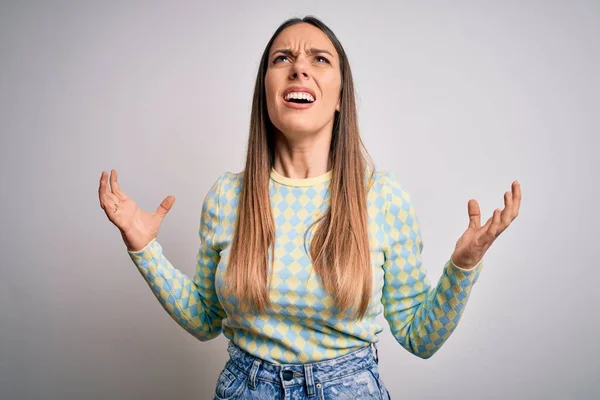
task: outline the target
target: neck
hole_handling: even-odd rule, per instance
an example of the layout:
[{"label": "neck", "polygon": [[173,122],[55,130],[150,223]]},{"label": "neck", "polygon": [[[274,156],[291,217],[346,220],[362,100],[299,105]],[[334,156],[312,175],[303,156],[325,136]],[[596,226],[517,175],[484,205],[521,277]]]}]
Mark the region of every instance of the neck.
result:
[{"label": "neck", "polygon": [[322,175],[326,173],[330,170],[330,164],[329,154],[331,142],[331,131],[327,133],[311,135],[310,136],[304,135],[300,138],[295,138],[287,136],[278,130],[275,135],[275,156],[273,168],[281,175],[290,178],[297,179],[304,179]]}]

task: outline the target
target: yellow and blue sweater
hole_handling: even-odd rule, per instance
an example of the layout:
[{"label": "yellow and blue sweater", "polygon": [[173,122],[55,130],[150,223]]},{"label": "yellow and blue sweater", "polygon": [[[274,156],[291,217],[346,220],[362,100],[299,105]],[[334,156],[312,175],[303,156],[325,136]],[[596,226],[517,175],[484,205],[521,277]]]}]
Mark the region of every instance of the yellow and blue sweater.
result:
[{"label": "yellow and blue sweater", "polygon": [[[373,270],[373,291],[367,315],[359,321],[349,319],[350,314],[335,314],[333,300],[321,284],[304,247],[304,233],[315,220],[326,212],[329,205],[332,170],[321,176],[304,179],[293,179],[282,176],[273,169],[270,176],[270,199],[276,230],[274,272],[269,291],[271,306],[262,313],[253,312],[243,313],[232,296],[224,297],[221,290],[232,242],[243,173],[224,172],[212,186],[204,199],[201,211],[199,232],[200,242],[195,275],[191,279],[177,269],[165,258],[161,246],[155,238],[141,250],[128,253],[162,306],[180,326],[201,341],[213,339],[221,333],[252,355],[274,363],[310,363],[341,356],[378,340],[377,335],[384,329],[375,319],[382,311],[396,340],[408,351],[421,358],[429,358],[443,345],[458,324],[472,288],[480,273],[483,261],[470,270],[458,268],[449,257],[437,286],[432,288],[422,264],[423,243],[417,215],[409,194],[401,186],[392,172],[376,171],[367,200],[369,237]],[[307,249],[313,236],[307,235]]]}]

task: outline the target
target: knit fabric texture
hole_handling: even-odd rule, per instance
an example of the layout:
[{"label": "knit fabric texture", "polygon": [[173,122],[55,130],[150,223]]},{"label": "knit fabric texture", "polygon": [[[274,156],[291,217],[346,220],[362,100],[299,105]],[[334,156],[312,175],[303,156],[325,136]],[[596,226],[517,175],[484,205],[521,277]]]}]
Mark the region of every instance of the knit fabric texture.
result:
[{"label": "knit fabric texture", "polygon": [[252,355],[276,364],[292,364],[316,362],[341,356],[359,348],[378,341],[378,335],[384,328],[375,320],[382,312],[396,341],[412,354],[422,358],[429,358],[445,343],[458,324],[472,289],[482,269],[483,259],[471,269],[460,268],[448,258],[436,287],[431,285],[422,262],[423,241],[415,208],[409,194],[399,183],[394,173],[387,171],[375,171],[372,185],[367,194],[368,224],[373,283],[371,299],[367,314],[359,321],[352,320],[349,312],[339,312],[313,269],[308,250],[316,227],[306,231],[312,223],[326,212],[329,206],[332,171],[319,176],[303,179],[286,178],[272,168],[269,183],[270,202],[276,229],[274,262],[269,268],[273,278],[268,289],[271,305],[263,312],[242,312],[234,296],[225,297],[222,290],[235,226],[243,173],[224,172],[214,183],[206,195],[202,204],[199,229],[200,243],[194,277],[190,278],[172,265],[164,255],[162,246],[155,238],[139,251],[128,251],[130,257],[162,306],[177,323],[200,341],[210,340],[222,334]]}]

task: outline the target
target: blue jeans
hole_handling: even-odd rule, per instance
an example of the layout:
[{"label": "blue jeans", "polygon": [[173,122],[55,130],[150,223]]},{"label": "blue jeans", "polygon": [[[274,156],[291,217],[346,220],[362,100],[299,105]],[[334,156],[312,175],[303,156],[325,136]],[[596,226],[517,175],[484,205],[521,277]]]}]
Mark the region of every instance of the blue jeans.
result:
[{"label": "blue jeans", "polygon": [[301,364],[274,364],[255,357],[229,340],[227,351],[231,357],[218,377],[214,400],[253,399],[274,399],[297,400],[304,399],[315,400],[372,399],[387,400],[392,399],[379,374],[377,346],[373,343],[340,357],[313,363]]}]

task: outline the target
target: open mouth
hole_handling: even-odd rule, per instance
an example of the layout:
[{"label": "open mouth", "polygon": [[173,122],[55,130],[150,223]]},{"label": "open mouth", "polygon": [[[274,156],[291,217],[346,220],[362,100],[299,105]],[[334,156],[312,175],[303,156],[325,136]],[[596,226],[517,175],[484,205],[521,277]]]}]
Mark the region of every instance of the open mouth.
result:
[{"label": "open mouth", "polygon": [[303,92],[293,92],[286,94],[284,97],[284,101],[291,103],[302,104],[310,104],[315,102],[315,98],[309,93]]},{"label": "open mouth", "polygon": [[285,101],[293,103],[302,104],[309,104],[314,102],[314,100],[312,101],[305,99],[292,99],[288,100],[285,100]]}]

